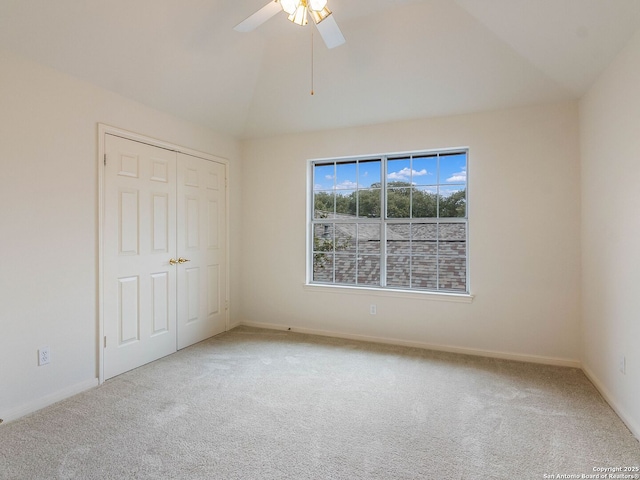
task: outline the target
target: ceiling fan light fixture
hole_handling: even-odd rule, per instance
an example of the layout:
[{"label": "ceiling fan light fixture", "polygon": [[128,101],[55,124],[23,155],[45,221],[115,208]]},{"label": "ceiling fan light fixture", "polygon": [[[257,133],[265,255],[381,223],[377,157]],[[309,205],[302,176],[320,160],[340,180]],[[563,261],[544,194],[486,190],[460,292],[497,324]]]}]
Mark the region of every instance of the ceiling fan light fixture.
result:
[{"label": "ceiling fan light fixture", "polygon": [[310,11],[310,14],[315,24],[319,24],[321,22],[330,15],[331,15],[332,12],[325,6],[322,10],[319,11],[313,10]]},{"label": "ceiling fan light fixture", "polygon": [[283,11],[287,13],[288,20],[298,25],[303,26],[309,23],[308,17],[311,16],[321,37],[327,48],[332,49],[345,43],[345,39],[336,22],[333,14],[327,7],[327,0],[270,0],[267,4],[234,27],[234,30],[241,32],[250,32],[274,16]]},{"label": "ceiling fan light fixture", "polygon": [[327,4],[327,0],[308,0],[308,5],[310,9],[310,10],[318,12],[324,11],[322,10],[325,9]]},{"label": "ceiling fan light fixture", "polygon": [[301,4],[301,0],[279,0],[279,2],[283,11],[290,15],[293,15]]},{"label": "ceiling fan light fixture", "polygon": [[302,1],[298,6],[294,14],[292,14],[287,18],[294,23],[301,26],[307,25],[308,21],[307,16],[307,7],[306,2]]}]

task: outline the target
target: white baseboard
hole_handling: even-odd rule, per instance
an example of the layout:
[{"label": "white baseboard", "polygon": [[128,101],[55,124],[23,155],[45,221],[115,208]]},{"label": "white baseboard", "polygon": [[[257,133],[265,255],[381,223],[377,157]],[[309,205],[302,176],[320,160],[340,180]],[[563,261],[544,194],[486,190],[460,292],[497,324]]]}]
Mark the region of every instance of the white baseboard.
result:
[{"label": "white baseboard", "polygon": [[640,427],[625,410],[621,408],[615,400],[615,398],[593,372],[583,364],[582,369],[585,374],[592,383],[611,407],[626,425],[635,437],[640,441]]},{"label": "white baseboard", "polygon": [[227,331],[231,330],[240,326],[243,323],[240,321],[239,321],[229,324]]},{"label": "white baseboard", "polygon": [[4,412],[0,412],[0,417],[6,422],[12,421],[58,402],[95,387],[98,386],[98,379],[94,378],[71,386],[32,401],[17,408]]},{"label": "white baseboard", "polygon": [[263,328],[277,330],[281,330],[354,340],[419,348],[431,350],[502,359],[533,363],[577,368],[581,368],[581,362],[578,360],[532,355],[528,355],[505,352],[473,349],[446,345],[434,344],[392,338],[371,336],[331,331],[297,327],[292,327],[280,324],[248,322],[241,321],[240,325],[258,328]]}]

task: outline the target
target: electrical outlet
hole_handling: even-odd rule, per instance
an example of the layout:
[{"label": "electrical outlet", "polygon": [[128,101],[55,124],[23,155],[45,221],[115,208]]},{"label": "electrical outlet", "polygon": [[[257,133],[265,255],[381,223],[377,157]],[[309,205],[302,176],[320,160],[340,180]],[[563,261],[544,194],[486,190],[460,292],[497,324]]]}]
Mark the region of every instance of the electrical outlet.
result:
[{"label": "electrical outlet", "polygon": [[38,365],[40,366],[44,365],[49,364],[51,359],[50,356],[50,349],[47,345],[47,347],[43,347],[38,350]]},{"label": "electrical outlet", "polygon": [[619,359],[619,369],[620,373],[625,374],[626,374],[626,358],[623,354]]},{"label": "electrical outlet", "polygon": [[376,315],[377,313],[377,308],[375,304],[371,304],[370,307],[370,315]]}]

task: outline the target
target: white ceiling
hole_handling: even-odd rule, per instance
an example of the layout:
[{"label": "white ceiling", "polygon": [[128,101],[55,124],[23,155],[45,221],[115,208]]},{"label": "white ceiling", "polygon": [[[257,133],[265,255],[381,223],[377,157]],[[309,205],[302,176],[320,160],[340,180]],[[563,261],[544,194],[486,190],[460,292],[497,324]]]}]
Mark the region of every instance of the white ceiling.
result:
[{"label": "white ceiling", "polygon": [[12,51],[158,109],[241,138],[472,112],[579,98],[640,27],[640,0],[329,0],[329,5],[348,43],[328,51],[317,33],[314,37],[314,95],[311,97],[311,25],[303,28],[290,23],[282,12],[251,33],[237,33],[232,27],[264,5],[268,0],[0,0],[0,48]]}]

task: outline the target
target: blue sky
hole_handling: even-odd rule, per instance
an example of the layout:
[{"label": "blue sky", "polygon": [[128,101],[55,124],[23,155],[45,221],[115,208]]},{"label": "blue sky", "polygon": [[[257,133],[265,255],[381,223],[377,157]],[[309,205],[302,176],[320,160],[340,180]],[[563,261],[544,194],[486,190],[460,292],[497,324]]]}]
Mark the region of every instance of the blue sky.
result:
[{"label": "blue sky", "polygon": [[[440,194],[447,195],[463,188],[466,181],[466,154],[460,154],[439,156],[439,166],[437,156],[428,156],[411,158],[407,157],[388,160],[386,176],[388,182],[398,181],[409,182],[421,189],[435,193],[440,184]],[[369,188],[372,184],[381,182],[381,161],[377,160],[365,161],[323,165],[315,165],[314,170],[314,190],[354,190],[358,188]]]}]

